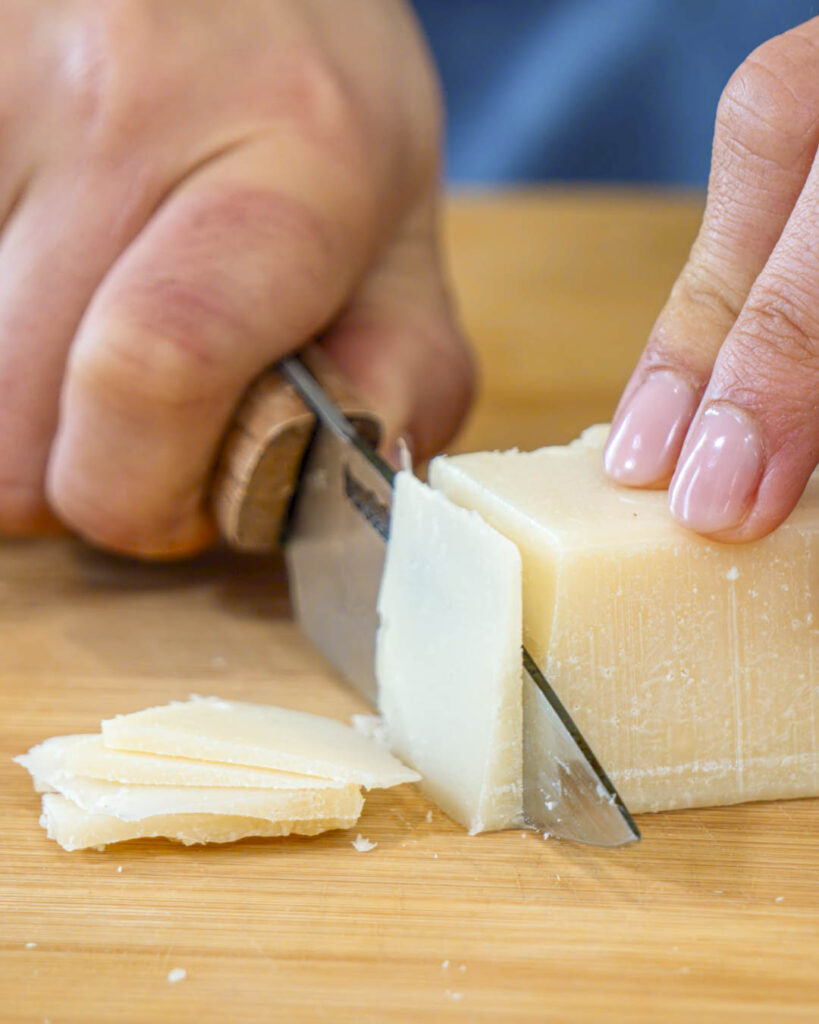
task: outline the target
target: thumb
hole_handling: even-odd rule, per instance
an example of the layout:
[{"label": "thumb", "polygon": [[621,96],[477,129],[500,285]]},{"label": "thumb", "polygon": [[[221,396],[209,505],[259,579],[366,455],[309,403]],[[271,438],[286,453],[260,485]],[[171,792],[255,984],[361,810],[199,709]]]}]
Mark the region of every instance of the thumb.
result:
[{"label": "thumb", "polygon": [[389,451],[400,435],[406,438],[416,459],[425,460],[441,449],[457,430],[470,404],[476,382],[471,352],[457,325],[443,271],[437,234],[437,212],[431,199],[411,211],[396,236],[321,343],[334,362],[380,415],[385,426],[384,451]]}]

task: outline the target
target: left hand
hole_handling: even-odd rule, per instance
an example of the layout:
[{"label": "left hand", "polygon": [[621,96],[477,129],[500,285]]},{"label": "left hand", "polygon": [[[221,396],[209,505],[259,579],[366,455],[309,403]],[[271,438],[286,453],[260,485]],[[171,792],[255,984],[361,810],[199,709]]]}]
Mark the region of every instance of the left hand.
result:
[{"label": "left hand", "polygon": [[617,409],[605,457],[606,471],[617,482],[638,487],[669,485],[670,513],[680,524],[721,541],[754,541],[776,528],[792,511],[819,459],[819,31],[819,17],[761,45],[735,72],[722,95],[717,115],[708,199],[701,230]]}]

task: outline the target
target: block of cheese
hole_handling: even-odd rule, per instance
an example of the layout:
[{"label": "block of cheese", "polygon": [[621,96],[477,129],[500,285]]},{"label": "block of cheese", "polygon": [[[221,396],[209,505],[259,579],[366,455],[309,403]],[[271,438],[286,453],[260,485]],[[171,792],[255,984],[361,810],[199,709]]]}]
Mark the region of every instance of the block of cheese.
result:
[{"label": "block of cheese", "polygon": [[86,735],[77,737],[56,737],[46,743],[74,740],[64,754],[64,767],[70,774],[128,784],[180,786],[202,786],[303,789],[347,785],[341,781],[276,770],[134,752],[116,750],[105,746],[101,735]]},{"label": "block of cheese", "polygon": [[325,717],[283,708],[222,700],[214,697],[193,697],[186,702],[176,702],[103,721],[102,730],[105,745],[111,748],[294,772],[374,788],[383,788],[418,780],[418,774],[404,766],[384,748],[343,723]]},{"label": "block of cheese", "polygon": [[518,821],[521,813],[522,719],[521,708],[521,565],[516,547],[485,524],[477,514],[462,510],[404,471],[397,476],[391,516],[390,537],[378,603],[380,621],[376,658],[380,706],[393,749],[423,774],[422,790],[453,818],[473,832],[503,828]]},{"label": "block of cheese", "polygon": [[284,789],[178,786],[126,785],[72,775],[65,767],[65,751],[72,749],[74,737],[56,737],[36,747],[16,760],[31,773],[38,792],[55,791],[89,813],[108,815],[127,821],[137,821],[151,817],[184,814],[230,815],[280,821],[327,818],[358,818],[363,804],[359,786],[352,784],[322,788]]},{"label": "block of cheese", "polygon": [[602,449],[608,428],[596,426],[571,445],[530,452],[478,453],[434,460],[430,482],[462,507],[478,510],[487,522],[517,545],[523,561],[524,640],[633,812],[819,794],[819,477],[813,476],[797,509],[780,529],[765,539],[746,545],[720,545],[683,530],[669,518],[666,493],[625,489],[608,481],[602,472]]},{"label": "block of cheese", "polygon": [[41,824],[49,836],[68,851],[103,847],[109,844],[135,839],[163,837],[189,845],[203,843],[226,843],[250,837],[279,837],[293,834],[311,836],[334,829],[347,829],[356,824],[357,817],[300,821],[271,821],[251,817],[208,814],[180,814],[148,817],[137,821],[129,821],[103,814],[89,814],[61,795],[48,793],[43,796]]}]

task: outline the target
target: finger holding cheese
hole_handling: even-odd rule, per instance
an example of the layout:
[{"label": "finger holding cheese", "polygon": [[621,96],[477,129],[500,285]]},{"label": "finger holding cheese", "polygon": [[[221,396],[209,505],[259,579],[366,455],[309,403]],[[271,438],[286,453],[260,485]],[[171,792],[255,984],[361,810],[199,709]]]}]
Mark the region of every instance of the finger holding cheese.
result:
[{"label": "finger holding cheese", "polygon": [[235,815],[199,814],[158,815],[135,821],[127,821],[105,814],[89,814],[61,795],[45,794],[42,801],[41,825],[46,829],[48,836],[68,851],[102,847],[114,843],[142,838],[166,838],[186,844],[227,843],[250,837],[280,837],[290,835],[313,836],[329,830],[349,828],[356,824],[357,817],[283,821],[275,821]]},{"label": "finger holding cheese", "polygon": [[[299,789],[337,787],[347,784],[341,781],[272,769],[245,767],[245,766],[111,749],[105,746],[102,735],[80,736],[82,742],[71,745],[64,753],[64,767],[70,774],[127,784],[190,786],[244,787],[268,789]],[[45,743],[70,740],[74,737],[56,737]]]},{"label": "finger holding cheese", "polygon": [[474,513],[462,510],[405,472],[396,477],[387,555],[378,604],[380,624],[377,640],[376,666],[380,705],[393,749],[423,774],[422,790],[452,817],[474,832],[498,829],[516,823],[521,813],[522,716],[521,711],[521,571],[518,550]]},{"label": "finger holding cheese", "polygon": [[384,748],[343,723],[324,717],[283,708],[223,700],[211,697],[192,697],[188,702],[176,702],[103,721],[102,730],[105,745],[111,748],[294,772],[374,788],[383,788],[418,780],[418,774],[404,766]]},{"label": "finger holding cheese", "polygon": [[819,794],[819,477],[814,475],[799,506],[785,524],[764,540],[740,546],[718,544],[683,530],[669,518],[665,493],[620,488],[604,476],[601,456],[608,429],[597,426],[571,445],[526,453],[478,453],[433,461],[430,482],[457,504],[477,511],[518,547],[523,560],[523,639],[633,812]]}]

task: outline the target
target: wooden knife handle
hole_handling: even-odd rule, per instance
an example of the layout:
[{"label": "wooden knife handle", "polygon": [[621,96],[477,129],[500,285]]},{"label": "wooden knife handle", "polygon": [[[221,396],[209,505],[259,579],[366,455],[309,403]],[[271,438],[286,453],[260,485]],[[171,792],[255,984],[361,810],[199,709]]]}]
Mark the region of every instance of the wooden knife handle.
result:
[{"label": "wooden knife handle", "polygon": [[[315,417],[273,365],[256,380],[245,395],[225,439],[218,462],[211,493],[212,506],[220,533],[231,547],[244,552],[272,552],[278,549],[282,530],[298,478],[301,465],[315,422]],[[330,398],[338,405],[368,442],[377,448],[383,428],[377,416],[320,350],[314,345],[301,352],[301,357]]]}]

